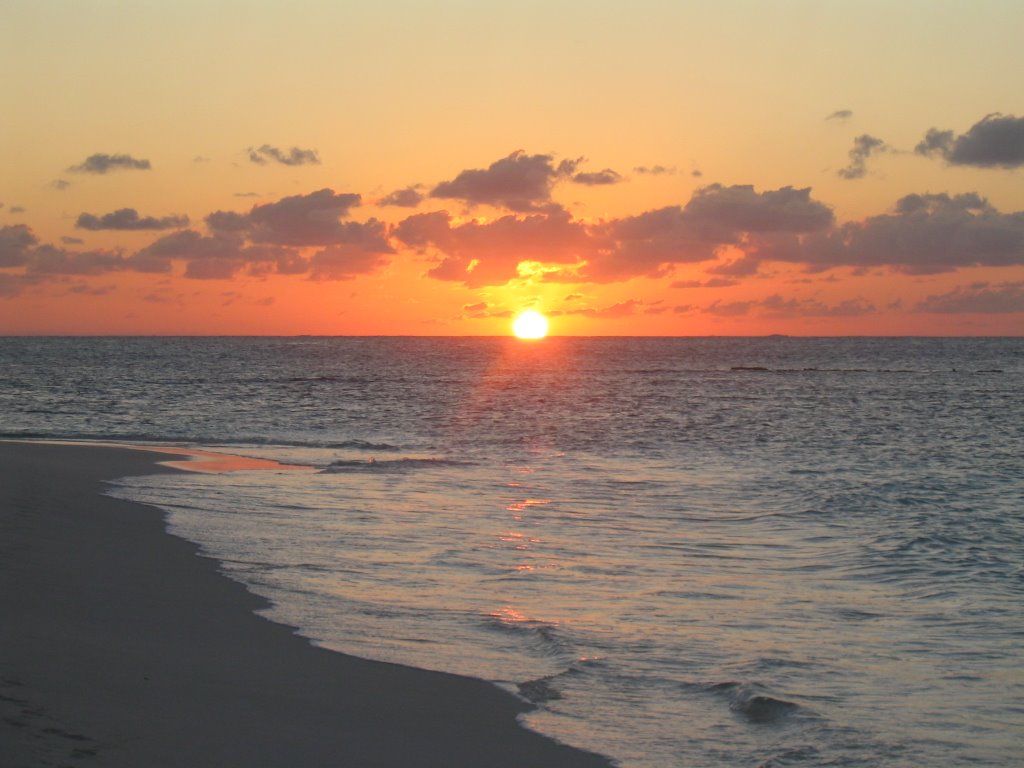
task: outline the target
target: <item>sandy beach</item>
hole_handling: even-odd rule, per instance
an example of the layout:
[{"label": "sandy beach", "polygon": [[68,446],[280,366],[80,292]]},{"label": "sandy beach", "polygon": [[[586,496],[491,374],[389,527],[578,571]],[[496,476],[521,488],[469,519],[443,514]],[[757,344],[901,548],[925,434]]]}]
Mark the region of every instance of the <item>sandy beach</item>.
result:
[{"label": "sandy beach", "polygon": [[45,445],[0,442],[0,737],[2,766],[98,765],[103,766],[558,766],[562,768],[609,765],[603,758],[563,746],[519,726],[515,718],[527,708],[516,698],[483,681],[359,659],[316,648],[287,628],[253,614],[263,601],[219,573],[217,563],[197,555],[196,546],[166,533],[159,510],[102,496],[102,481],[134,474],[178,471],[157,465],[159,454],[112,448]]}]

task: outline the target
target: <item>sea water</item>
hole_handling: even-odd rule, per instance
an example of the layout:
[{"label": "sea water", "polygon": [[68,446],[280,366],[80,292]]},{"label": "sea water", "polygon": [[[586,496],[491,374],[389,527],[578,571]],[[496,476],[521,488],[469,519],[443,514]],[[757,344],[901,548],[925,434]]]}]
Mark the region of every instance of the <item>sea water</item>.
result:
[{"label": "sea water", "polygon": [[0,339],[0,431],[5,436],[183,444],[302,464],[314,471],[260,471],[220,475],[178,474],[124,479],[110,493],[166,509],[171,531],[196,542],[232,576],[272,602],[266,613],[325,647],[362,656],[486,678],[535,703],[526,724],[565,742],[607,754],[623,766],[861,766],[1018,765],[1024,750],[1024,339],[552,338],[537,342],[492,338],[47,339]]}]

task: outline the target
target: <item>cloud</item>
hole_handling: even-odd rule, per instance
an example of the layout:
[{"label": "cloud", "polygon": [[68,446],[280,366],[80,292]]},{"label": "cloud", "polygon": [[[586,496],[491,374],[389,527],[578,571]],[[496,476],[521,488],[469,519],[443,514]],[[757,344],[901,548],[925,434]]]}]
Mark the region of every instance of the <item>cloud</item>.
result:
[{"label": "cloud", "polygon": [[145,159],[136,159],[127,154],[108,154],[98,153],[90,156],[80,164],[68,168],[68,172],[95,174],[101,175],[116,170],[151,170],[150,161]]},{"label": "cloud", "polygon": [[596,186],[611,185],[619,183],[623,181],[623,177],[614,170],[607,168],[598,172],[583,172],[575,174],[571,179],[575,183],[590,186]]},{"label": "cloud", "polygon": [[213,212],[206,217],[206,224],[215,232],[228,232],[245,233],[253,242],[295,246],[323,246],[363,241],[369,231],[377,233],[382,252],[390,252],[381,223],[367,224],[338,221],[349,214],[350,209],[360,204],[360,195],[351,193],[338,194],[327,188],[308,194],[286,197],[276,202],[255,206],[246,214],[222,211]]},{"label": "cloud", "polygon": [[715,302],[703,308],[703,312],[717,316],[730,317],[742,316],[748,314],[755,305],[755,301],[736,301],[724,303],[720,300],[716,300]]},{"label": "cloud", "polygon": [[889,151],[886,143],[881,139],[866,134],[854,138],[854,145],[848,154],[850,161],[848,166],[837,171],[838,176],[850,180],[863,178],[866,174],[866,160],[875,152],[882,152]]},{"label": "cloud", "polygon": [[915,148],[915,153],[926,156],[940,156],[951,165],[965,165],[984,168],[1015,168],[1024,166],[1024,118],[994,113],[985,117],[960,136],[955,136],[952,130],[943,131],[933,128],[929,129],[924,138]]},{"label": "cloud", "polygon": [[77,275],[82,276],[103,274],[108,272],[126,269],[126,262],[120,253],[105,251],[70,251],[49,245],[42,245],[35,249],[27,266],[27,273],[41,275]]},{"label": "cloud", "polygon": [[834,120],[845,121],[853,116],[853,112],[848,109],[842,109],[834,112],[827,116],[824,120]]},{"label": "cloud", "polygon": [[412,208],[416,207],[424,199],[424,195],[418,190],[416,186],[412,186],[394,191],[377,202],[378,206],[392,206]]},{"label": "cloud", "polygon": [[831,209],[810,197],[810,189],[781,188],[758,193],[749,185],[725,186],[714,184],[697,190],[685,207],[671,206],[608,222],[603,233],[605,240],[580,274],[600,283],[644,275],[654,277],[662,275],[671,264],[705,261],[715,259],[721,246],[741,244],[750,234],[803,233],[825,229],[834,220]]},{"label": "cloud", "polygon": [[71,186],[71,182],[63,179],[55,179],[50,183],[50,187],[54,189],[62,191],[65,190]]},{"label": "cloud", "polygon": [[810,232],[823,229],[833,222],[834,216],[831,208],[810,198],[810,188],[794,188],[789,186],[757,193],[751,185],[734,185],[729,187],[713,184],[697,190],[684,210],[693,226],[704,232],[718,236],[722,242],[734,242],[739,232]]},{"label": "cloud", "polygon": [[310,262],[312,280],[343,280],[352,279],[359,275],[372,272],[388,263],[382,251],[375,246],[358,243],[347,243],[331,246],[314,254]]},{"label": "cloud", "polygon": [[857,298],[844,300],[834,305],[829,305],[812,298],[794,299],[785,299],[778,294],[774,294],[759,302],[758,306],[766,316],[781,318],[798,317],[853,317],[866,315],[875,311],[875,306],[870,302],[862,298]]},{"label": "cloud", "polygon": [[24,213],[26,209],[22,206],[12,206],[9,210],[9,214],[15,214]]},{"label": "cloud", "polygon": [[161,218],[149,217],[140,218],[138,212],[132,208],[123,208],[99,217],[88,213],[81,213],[76,223],[77,228],[89,230],[159,230],[186,227],[189,223],[188,216],[169,216]]},{"label": "cloud", "polygon": [[539,213],[520,218],[510,215],[486,222],[470,221],[454,225],[450,215],[444,211],[409,216],[397,226],[393,233],[398,240],[421,251],[435,247],[443,258],[427,275],[438,279],[460,281],[471,287],[503,284],[519,276],[518,265],[524,261],[548,263],[573,264],[592,252],[595,244],[582,222],[572,220],[568,212],[561,211],[554,213]]},{"label": "cloud", "polygon": [[[671,206],[628,217],[587,223],[573,218],[561,209],[521,217],[511,214],[488,222],[472,221],[455,224],[447,211],[412,215],[395,227],[392,234],[403,243],[422,252],[435,248],[442,260],[427,273],[433,278],[463,282],[470,287],[503,284],[520,276],[524,261],[537,265],[528,271],[546,282],[613,282],[640,276],[660,276],[675,264],[715,259],[720,246],[742,244],[751,233],[806,233],[826,227],[833,221],[832,210],[810,197],[810,190],[787,187],[758,193],[750,186],[711,185],[698,190],[685,207]],[[756,270],[756,259],[741,264],[744,275]]]},{"label": "cloud", "polygon": [[17,274],[12,274],[0,272],[0,298],[12,298],[20,294],[27,288],[39,282],[41,278],[35,275]]},{"label": "cloud", "polygon": [[808,235],[764,239],[750,254],[754,257],[769,260],[804,263],[821,270],[840,266],[859,267],[888,266],[902,272],[921,274],[943,272],[971,266],[1011,266],[1024,264],[1024,211],[1002,214],[976,193],[953,195],[944,194],[910,194],[898,200],[893,213],[880,215]]},{"label": "cloud", "polygon": [[859,297],[842,301],[834,305],[828,305],[814,298],[785,298],[778,294],[773,294],[761,300],[750,300],[729,302],[716,301],[702,309],[706,313],[726,317],[744,316],[753,312],[761,316],[773,318],[831,317],[851,317],[862,316],[874,312],[876,308],[871,302]]},{"label": "cloud", "polygon": [[641,175],[673,175],[677,173],[676,167],[668,167],[660,165],[655,165],[653,166],[637,166],[633,168],[634,172]]},{"label": "cloud", "polygon": [[[132,268],[145,272],[164,273],[172,271],[172,260],[183,260],[187,262],[186,275],[190,277],[209,276],[214,273],[230,275],[239,270],[244,263],[242,253],[243,242],[241,238],[218,234],[207,237],[193,230],[182,230],[160,238],[131,256],[128,261]],[[210,261],[207,267],[192,267],[193,262]]]},{"label": "cloud", "polygon": [[649,312],[643,308],[651,305],[639,299],[629,299],[601,308],[584,308],[549,312],[551,316],[576,315],[599,319],[616,319],[637,314],[641,311]]},{"label": "cloud", "polygon": [[25,264],[29,259],[31,249],[38,244],[38,240],[30,228],[23,224],[7,226],[0,226],[0,267],[16,267]]},{"label": "cloud", "polygon": [[61,242],[67,245],[80,245],[85,242],[80,238],[68,236],[61,236]]},{"label": "cloud", "polygon": [[441,182],[430,193],[430,197],[462,200],[472,205],[487,204],[519,212],[529,212],[543,209],[550,201],[551,188],[555,182],[573,174],[580,160],[563,160],[555,167],[552,155],[528,155],[519,150],[493,163],[486,169],[471,169],[462,171],[453,180]]},{"label": "cloud", "polygon": [[672,288],[712,288],[731,287],[739,284],[739,281],[731,278],[721,277],[709,279],[705,281],[695,280],[683,280],[675,281],[669,286]]},{"label": "cloud", "polygon": [[981,314],[1004,313],[1024,313],[1024,281],[1006,282],[994,285],[987,282],[979,282],[966,286],[960,286],[945,294],[932,295],[916,305],[915,311],[919,312],[949,314],[976,313]]},{"label": "cloud", "polygon": [[181,230],[158,239],[126,260],[127,266],[138,271],[153,272],[169,272],[173,260],[186,262],[185,277],[196,279],[227,279],[246,269],[252,274],[261,275],[273,272],[284,274],[306,273],[310,264],[291,249],[272,245],[246,245],[244,237],[237,233],[216,232],[209,237],[192,230]]},{"label": "cloud", "polygon": [[320,164],[320,160],[316,151],[311,149],[303,149],[293,146],[287,151],[265,144],[257,148],[249,147],[248,152],[249,160],[256,164],[264,165],[271,161],[288,166],[315,165]]},{"label": "cloud", "polygon": [[732,261],[718,264],[708,269],[708,273],[736,277],[746,277],[751,276],[757,273],[761,264],[761,260],[754,256],[747,254]]},{"label": "cloud", "polygon": [[[268,274],[308,274],[316,280],[347,279],[373,270],[385,263],[384,256],[395,252],[389,242],[387,226],[375,218],[365,222],[339,221],[361,200],[358,194],[338,194],[328,188],[313,193],[282,198],[276,202],[255,206],[247,213],[216,211],[204,218],[211,234],[204,235],[194,230],[182,230],[162,237],[133,255],[128,261],[130,268],[143,271],[168,272],[174,261],[185,261],[185,277],[199,279],[227,279],[243,271],[258,277]],[[312,257],[305,256],[299,248],[320,247]]]},{"label": "cloud", "polygon": [[116,285],[111,284],[100,286],[93,286],[86,282],[73,285],[67,289],[69,294],[102,296],[108,294],[116,290]]}]

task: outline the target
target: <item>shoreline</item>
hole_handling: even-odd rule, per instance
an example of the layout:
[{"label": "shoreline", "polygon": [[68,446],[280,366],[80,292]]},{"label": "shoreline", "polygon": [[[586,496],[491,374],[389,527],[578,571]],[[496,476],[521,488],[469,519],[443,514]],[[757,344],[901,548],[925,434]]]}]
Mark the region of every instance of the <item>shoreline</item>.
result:
[{"label": "shoreline", "polygon": [[0,739],[5,745],[4,766],[92,764],[106,766],[391,766],[585,768],[612,765],[606,758],[560,744],[519,724],[517,717],[531,707],[487,681],[361,659],[314,646],[292,629],[255,614],[266,602],[219,572],[219,563],[198,553],[198,547],[167,532],[162,511],[102,495],[103,481],[133,475],[180,471],[163,465],[159,450],[0,441],[0,666]]}]

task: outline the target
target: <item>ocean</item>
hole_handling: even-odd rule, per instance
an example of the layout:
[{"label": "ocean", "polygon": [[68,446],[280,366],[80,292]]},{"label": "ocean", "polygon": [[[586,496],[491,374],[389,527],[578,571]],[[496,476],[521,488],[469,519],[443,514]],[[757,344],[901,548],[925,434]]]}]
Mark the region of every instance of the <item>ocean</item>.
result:
[{"label": "ocean", "polygon": [[0,339],[0,436],[192,446],[305,465],[314,471],[251,471],[219,475],[184,473],[123,479],[109,493],[163,508],[172,532],[199,544],[232,577],[272,601],[265,613],[325,647],[365,657],[485,678],[536,704],[525,724],[562,741],[606,754],[625,768],[681,766],[1013,766],[1024,753],[1024,338],[549,338],[535,343],[506,338],[12,338]]}]

